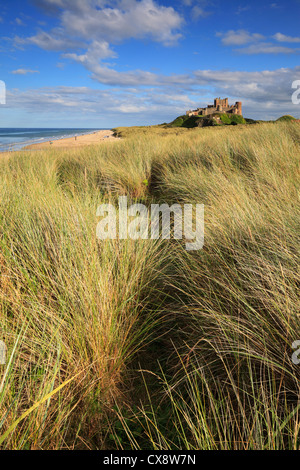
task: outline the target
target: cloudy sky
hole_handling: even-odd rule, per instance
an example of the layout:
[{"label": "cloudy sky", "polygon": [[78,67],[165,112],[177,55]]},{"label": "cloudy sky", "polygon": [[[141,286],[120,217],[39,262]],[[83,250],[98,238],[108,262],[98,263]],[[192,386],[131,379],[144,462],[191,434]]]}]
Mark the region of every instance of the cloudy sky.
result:
[{"label": "cloudy sky", "polygon": [[187,110],[210,103],[216,96],[229,97],[230,102],[243,101],[243,116],[252,118],[271,119],[290,113],[300,118],[300,105],[292,105],[292,81],[300,79],[300,0],[247,0],[106,0],[0,0],[0,80],[5,81],[7,92],[6,105],[0,105],[0,127],[111,127],[119,125],[150,124],[168,122]]}]

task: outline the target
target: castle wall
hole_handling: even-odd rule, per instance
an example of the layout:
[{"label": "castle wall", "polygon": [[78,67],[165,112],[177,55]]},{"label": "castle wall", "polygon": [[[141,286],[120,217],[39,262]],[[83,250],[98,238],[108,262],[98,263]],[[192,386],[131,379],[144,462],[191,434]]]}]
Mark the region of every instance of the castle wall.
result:
[{"label": "castle wall", "polygon": [[242,102],[237,102],[233,105],[229,105],[228,102],[228,98],[223,99],[219,98],[215,98],[214,101],[214,105],[209,105],[205,108],[199,108],[195,110],[186,112],[189,116],[198,115],[210,115],[214,113],[230,113],[242,115]]},{"label": "castle wall", "polygon": [[228,105],[228,98],[220,99],[222,98],[214,98],[214,105],[209,105],[205,108],[199,108],[192,111],[185,112],[190,116],[206,116],[215,113],[223,113],[238,114],[242,117],[242,102],[238,101],[233,105]]}]

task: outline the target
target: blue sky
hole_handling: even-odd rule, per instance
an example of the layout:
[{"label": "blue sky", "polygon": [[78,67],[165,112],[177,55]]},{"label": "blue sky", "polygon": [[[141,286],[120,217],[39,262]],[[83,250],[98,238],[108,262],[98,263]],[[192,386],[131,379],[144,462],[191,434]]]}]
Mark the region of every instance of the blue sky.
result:
[{"label": "blue sky", "polygon": [[292,82],[300,79],[300,0],[277,1],[199,0],[107,0],[0,0],[0,79],[7,85],[6,105],[0,105],[0,127],[112,127],[120,125],[144,125],[168,122],[187,110],[208,104],[217,96],[229,98],[230,102],[242,101],[244,117],[273,119],[287,113],[300,117],[300,105],[291,104]]}]

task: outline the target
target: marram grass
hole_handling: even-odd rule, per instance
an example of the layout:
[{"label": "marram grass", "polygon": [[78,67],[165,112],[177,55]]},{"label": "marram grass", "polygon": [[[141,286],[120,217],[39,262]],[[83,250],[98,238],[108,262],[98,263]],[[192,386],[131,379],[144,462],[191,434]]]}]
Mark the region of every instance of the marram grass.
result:
[{"label": "marram grass", "polygon": [[[39,152],[20,152],[0,159],[0,302],[1,338],[8,348],[6,365],[0,365],[0,447],[7,449],[300,449],[299,392],[300,365],[292,363],[292,342],[300,338],[299,317],[299,196],[300,126],[292,122],[227,128],[182,130],[156,128],[134,128],[118,130],[125,138],[117,142],[76,150],[51,149]],[[202,251],[187,252],[178,240],[109,240],[102,242],[96,239],[96,208],[103,202],[117,202],[118,195],[127,195],[130,200],[150,204],[154,202],[205,203],[205,245]]]}]

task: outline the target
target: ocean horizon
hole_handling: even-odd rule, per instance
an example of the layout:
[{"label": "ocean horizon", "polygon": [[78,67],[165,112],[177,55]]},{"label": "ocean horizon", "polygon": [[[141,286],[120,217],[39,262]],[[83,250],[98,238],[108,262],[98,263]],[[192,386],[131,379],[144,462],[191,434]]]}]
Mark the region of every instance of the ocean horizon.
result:
[{"label": "ocean horizon", "polygon": [[64,138],[88,134],[102,130],[109,130],[109,128],[0,128],[0,152],[20,150],[28,145],[56,140]]}]

